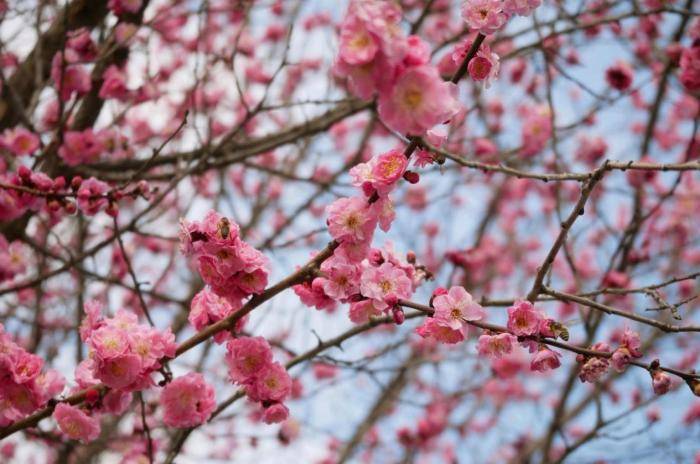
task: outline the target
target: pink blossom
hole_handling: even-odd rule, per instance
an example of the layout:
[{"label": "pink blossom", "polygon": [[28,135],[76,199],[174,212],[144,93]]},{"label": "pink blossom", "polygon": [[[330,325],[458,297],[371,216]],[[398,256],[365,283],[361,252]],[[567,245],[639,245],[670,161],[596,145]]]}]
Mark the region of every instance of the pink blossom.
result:
[{"label": "pink blossom", "polygon": [[228,365],[231,378],[234,382],[243,383],[250,382],[257,374],[265,369],[272,361],[272,353],[269,343],[262,337],[241,337],[228,341],[227,348],[226,361]]},{"label": "pink blossom", "polygon": [[507,16],[503,10],[503,4],[501,0],[465,0],[462,4],[461,11],[463,19],[471,29],[476,30],[485,35],[492,34],[501,28],[507,20]]},{"label": "pink blossom", "polygon": [[129,97],[129,91],[126,85],[126,73],[118,67],[114,65],[110,65],[105,71],[102,76],[103,82],[99,92],[99,97],[103,99],[108,99],[113,98],[124,102]]},{"label": "pink blossom", "polygon": [[[315,278],[313,281],[300,284],[293,286],[293,289],[304,305],[314,307],[318,310],[324,310],[333,311],[337,305],[335,299],[326,294],[325,290],[328,280],[321,278]],[[332,284],[327,284],[333,286],[341,284]],[[340,291],[339,285],[336,290]]]},{"label": "pink blossom", "polygon": [[652,374],[652,380],[653,390],[655,394],[660,395],[666,394],[670,389],[672,385],[672,381],[670,376],[664,372],[657,368]]},{"label": "pink blossom", "polygon": [[181,220],[180,235],[181,249],[185,255],[193,259],[202,278],[210,287],[214,293],[229,300],[232,306],[238,307],[242,298],[262,292],[267,285],[268,273],[268,262],[265,256],[240,238],[238,225],[214,211],[209,211],[202,221],[193,221]]},{"label": "pink blossom", "polygon": [[[680,68],[680,74],[679,78],[681,82],[689,92],[695,92],[700,90],[700,39],[696,38],[694,43],[691,46],[683,48],[679,64]],[[696,24],[699,24],[696,20]]]},{"label": "pink blossom", "polygon": [[539,350],[532,360],[530,367],[532,371],[545,372],[559,367],[561,354],[558,352],[542,347]]},{"label": "pink blossom", "polygon": [[353,197],[351,198],[340,198],[327,207],[326,211],[328,216],[327,220],[329,232],[333,238],[341,242],[357,242],[370,241],[372,237],[376,224],[376,219],[371,213],[366,201],[359,198]]},{"label": "pink blossom", "polygon": [[38,136],[23,127],[18,127],[11,129],[9,129],[4,132],[0,141],[0,146],[4,146],[11,152],[18,156],[23,155],[29,155],[35,152],[39,146],[40,142]]},{"label": "pink blossom", "polygon": [[90,442],[97,439],[100,433],[100,424],[97,418],[88,416],[84,411],[77,407],[64,403],[59,403],[55,408],[52,416],[57,423],[59,428],[64,435],[73,440],[79,440],[84,443]]},{"label": "pink blossom", "polygon": [[533,10],[540,6],[542,0],[503,0],[503,11],[508,15],[514,15],[527,16],[531,14]]},{"label": "pink blossom", "polygon": [[433,126],[443,123],[453,117],[461,109],[456,97],[456,85],[443,81],[435,67],[426,65],[407,68],[397,79],[395,84],[391,90],[380,94],[378,106],[378,110],[381,118],[389,127],[404,134],[421,135]]},{"label": "pink blossom", "polygon": [[65,61],[63,52],[57,52],[54,56],[51,67],[51,77],[58,92],[61,100],[66,101],[70,99],[73,94],[82,95],[90,91],[91,85],[91,79],[89,73],[84,66],[70,63],[78,59],[78,55],[70,49],[65,55]]},{"label": "pink blossom", "polygon": [[[239,303],[235,308],[229,299],[223,298],[214,293],[210,288],[205,288],[196,294],[191,301],[188,320],[196,330],[200,330],[229,316],[241,307]],[[222,343],[230,336],[228,331],[223,331],[216,334],[214,338],[217,343]]]},{"label": "pink blossom", "polygon": [[289,410],[284,404],[277,402],[264,409],[262,421],[267,424],[278,423],[285,421],[289,415]]},{"label": "pink blossom", "polygon": [[545,148],[547,142],[550,138],[552,133],[551,114],[547,106],[527,107],[523,112],[524,119],[521,134],[521,142],[522,146],[521,151],[522,155],[526,157],[530,157],[535,155]]},{"label": "pink blossom", "polygon": [[481,335],[478,340],[478,351],[480,355],[495,358],[499,358],[512,352],[513,347],[517,342],[517,338],[509,333],[506,332],[493,335],[485,334]]},{"label": "pink blossom", "polygon": [[322,263],[321,270],[323,273],[322,284],[324,293],[335,300],[341,300],[346,299],[355,294],[359,293],[359,280],[360,272],[359,267],[353,264],[347,264],[330,259]]},{"label": "pink blossom", "polygon": [[412,283],[403,270],[386,261],[378,267],[368,266],[362,271],[360,286],[362,295],[372,300],[375,307],[381,310],[388,307],[387,301],[410,298],[412,291]]},{"label": "pink blossom", "polygon": [[623,61],[618,61],[617,63],[606,70],[606,80],[611,87],[620,91],[626,91],[631,85],[634,77],[633,70],[629,64]]},{"label": "pink blossom", "polygon": [[91,176],[89,179],[83,181],[80,186],[77,193],[77,203],[79,208],[87,215],[94,215],[107,206],[109,202],[105,194],[109,189],[109,186],[105,183]]},{"label": "pink blossom", "polygon": [[622,336],[619,347],[614,351],[611,357],[611,365],[619,372],[623,372],[633,357],[634,358],[638,358],[642,356],[640,349],[641,343],[638,333],[632,331],[628,328],[626,328]]},{"label": "pink blossom", "polygon": [[58,151],[59,155],[67,165],[74,166],[85,163],[90,163],[96,161],[104,150],[104,147],[91,128],[81,131],[67,131],[64,135],[63,143]]},{"label": "pink blossom", "polygon": [[482,45],[477,53],[469,63],[468,70],[471,78],[476,81],[485,81],[487,87],[491,82],[497,78],[500,68],[500,57],[495,53],[486,45]]},{"label": "pink blossom", "polygon": [[366,27],[363,21],[355,16],[351,16],[341,25],[339,56],[344,62],[350,65],[363,65],[373,61],[379,50],[379,43]]},{"label": "pink blossom", "polygon": [[422,338],[431,338],[442,343],[453,344],[461,342],[465,339],[464,327],[460,325],[459,329],[454,329],[447,325],[433,318],[426,318],[423,324],[416,329],[416,331]]},{"label": "pink blossom", "polygon": [[463,325],[463,321],[473,321],[482,319],[485,315],[485,312],[481,306],[473,300],[471,295],[462,287],[455,286],[450,288],[447,294],[436,296],[433,301],[433,305],[435,309],[434,318],[454,330],[458,330]]},{"label": "pink blossom", "polygon": [[508,308],[508,319],[507,326],[510,332],[517,336],[531,336],[537,334],[542,318],[541,314],[534,309],[533,305],[529,301],[519,300],[512,306]]},{"label": "pink blossom", "polygon": [[375,192],[381,197],[386,197],[393,188],[396,183],[403,175],[408,164],[408,160],[401,150],[395,149],[372,158],[368,163],[362,163],[357,165],[350,170],[350,174],[353,179],[353,184],[357,187],[361,187],[367,196],[372,196]]},{"label": "pink blossom", "polygon": [[[585,356],[578,354],[576,360],[582,364],[579,374],[579,377],[582,382],[588,382],[593,383],[597,381],[606,373],[610,363],[608,358],[596,356]],[[603,342],[600,342],[593,345],[591,349],[595,351],[608,352],[610,351],[610,346]]]},{"label": "pink blossom", "polygon": [[246,392],[250,398],[256,401],[282,401],[290,394],[292,383],[290,376],[281,364],[275,362],[267,365],[262,371],[257,373],[253,384],[248,384]]},{"label": "pink blossom", "polygon": [[192,427],[204,423],[210,416],[216,406],[214,387],[205,382],[203,375],[199,373],[190,372],[184,376],[178,378],[166,385],[161,394],[160,401],[163,407],[163,422],[170,427]]},{"label": "pink blossom", "polygon": [[96,360],[95,367],[95,377],[102,381],[106,385],[112,388],[119,389],[126,389],[139,380],[143,367],[141,360],[136,354],[129,353],[109,358]]},{"label": "pink blossom", "polygon": [[349,315],[351,321],[357,324],[365,323],[369,321],[371,317],[377,316],[381,315],[381,310],[376,308],[372,301],[373,300],[361,300],[350,304]]}]

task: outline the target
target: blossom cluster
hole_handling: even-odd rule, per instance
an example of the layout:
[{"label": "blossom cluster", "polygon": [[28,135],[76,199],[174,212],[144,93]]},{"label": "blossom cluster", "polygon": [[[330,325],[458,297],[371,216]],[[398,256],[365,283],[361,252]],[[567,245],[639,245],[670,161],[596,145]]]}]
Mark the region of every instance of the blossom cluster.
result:
[{"label": "blossom cluster", "polygon": [[555,321],[547,317],[535,308],[533,304],[524,300],[519,300],[507,309],[508,317],[507,326],[508,332],[496,333],[497,334],[486,333],[480,336],[477,347],[479,354],[494,359],[499,359],[512,353],[519,340],[522,346],[528,348],[530,352],[535,354],[530,363],[530,370],[541,372],[559,368],[561,353],[550,349],[538,341],[541,337],[556,338],[562,336],[566,329]]},{"label": "blossom cluster", "polygon": [[417,330],[418,334],[425,338],[431,338],[446,343],[457,343],[465,340],[465,325],[467,321],[476,321],[481,319],[485,316],[485,312],[482,308],[463,287],[455,286],[447,290],[439,287],[433,294],[432,304],[434,308],[433,317],[427,318]]},{"label": "blossom cluster", "polygon": [[490,35],[501,29],[506,23],[510,16],[516,15],[525,16],[529,15],[536,8],[541,4],[541,0],[465,0],[462,4],[461,10],[463,19],[472,30],[475,30],[484,35]]},{"label": "blossom cluster", "polygon": [[49,370],[42,372],[44,362],[41,357],[28,352],[14,341],[5,330],[4,326],[0,323],[0,427],[4,427],[17,420],[22,419],[47,403],[53,396],[58,394],[63,390],[65,382],[63,377],[55,370]]},{"label": "blossom cluster", "polygon": [[191,258],[203,280],[215,294],[228,299],[233,308],[240,307],[241,300],[253,294],[261,293],[266,287],[268,280],[268,262],[264,255],[240,238],[238,225],[215,211],[209,211],[201,221],[193,221],[181,220],[180,234],[181,248],[184,255]]},{"label": "blossom cluster", "polygon": [[347,79],[350,92],[361,98],[368,99],[378,94],[378,111],[383,122],[398,132],[420,136],[433,126],[446,122],[461,109],[456,97],[456,85],[443,81],[436,67],[430,63],[430,53],[427,45],[418,35],[406,36],[400,28],[401,10],[395,3],[378,0],[353,0],[341,26],[339,52],[334,65],[335,75]]},{"label": "blossom cluster", "polygon": [[326,208],[329,234],[340,244],[332,255],[321,264],[319,276],[310,281],[295,286],[294,290],[304,304],[321,309],[333,310],[338,302],[350,304],[350,320],[360,324],[383,313],[391,313],[397,323],[403,322],[403,312],[397,304],[400,299],[409,299],[425,275],[420,266],[415,266],[415,255],[409,253],[405,260],[396,255],[390,245],[382,249],[370,248],[376,227],[388,231],[395,216],[390,194],[402,177],[413,183],[419,180],[418,174],[407,170],[408,160],[403,152],[395,149],[374,157],[367,162],[358,164],[350,170],[352,184],[363,193],[360,197],[341,197]]},{"label": "blossom cluster", "polygon": [[273,361],[273,354],[269,343],[262,337],[241,337],[230,340],[227,344],[226,361],[228,365],[231,380],[244,387],[247,395],[250,400],[261,403],[264,409],[262,420],[267,424],[281,422],[287,419],[289,412],[284,402],[292,391],[292,380],[283,365]]},{"label": "blossom cluster", "polygon": [[15,173],[0,174],[0,183],[5,183],[6,187],[0,186],[0,220],[5,221],[14,220],[29,211],[46,211],[54,219],[59,220],[62,214],[72,214],[79,210],[86,215],[95,215],[102,211],[115,217],[119,211],[118,200],[138,197],[149,198],[152,192],[146,181],[140,181],[134,186],[126,186],[122,188],[112,188],[106,183],[94,177],[84,179],[76,175],[69,182],[62,175],[52,179],[42,172],[34,171],[21,164]]},{"label": "blossom cluster", "polygon": [[144,324],[139,324],[137,315],[124,309],[117,311],[113,318],[102,317],[100,304],[94,301],[90,301],[85,304],[86,317],[82,323],[80,329],[81,338],[89,348],[89,356],[79,364],[76,370],[76,378],[85,387],[93,385],[98,380],[112,389],[124,392],[131,392],[147,389],[155,384],[150,374],[162,367],[162,359],[174,357],[176,348],[175,338],[170,329],[162,331]]},{"label": "blossom cluster", "polygon": [[590,350],[606,353],[612,353],[609,358],[601,356],[590,356],[579,354],[576,359],[581,365],[579,377],[582,382],[588,382],[592,383],[598,381],[607,371],[611,364],[619,372],[623,371],[633,358],[638,358],[642,356],[640,349],[641,345],[639,334],[627,328],[618,337],[619,346],[613,351],[610,345],[606,342],[599,342],[592,345]]}]

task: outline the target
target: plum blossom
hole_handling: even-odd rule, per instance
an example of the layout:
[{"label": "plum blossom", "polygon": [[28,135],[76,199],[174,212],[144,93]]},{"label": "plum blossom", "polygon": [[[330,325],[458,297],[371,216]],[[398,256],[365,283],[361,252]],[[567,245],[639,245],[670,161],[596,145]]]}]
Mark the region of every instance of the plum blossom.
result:
[{"label": "plum blossom", "polygon": [[405,299],[410,298],[412,291],[412,283],[403,270],[388,261],[377,267],[369,266],[364,268],[361,275],[360,286],[362,295],[372,300],[373,305],[378,309],[382,310],[394,304],[400,299]]},{"label": "plum blossom", "polygon": [[461,109],[456,97],[456,85],[443,81],[435,67],[425,65],[408,68],[398,77],[395,84],[391,90],[380,94],[378,106],[379,115],[387,125],[398,132],[414,135],[421,135],[434,126],[443,123],[453,117]]},{"label": "plum blossom", "polygon": [[466,0],[462,3],[461,10],[462,17],[467,24],[471,29],[476,30],[485,35],[492,34],[503,27],[508,18],[507,14],[503,11],[504,5],[502,0]]},{"label": "plum blossom", "polygon": [[261,293],[267,285],[268,275],[268,262],[265,256],[240,238],[238,225],[214,211],[209,211],[202,221],[193,221],[181,220],[180,237],[181,249],[185,255],[191,258],[205,283],[207,283],[215,294],[227,298],[234,307],[239,307],[241,299],[253,294]]},{"label": "plum blossom", "polygon": [[80,441],[86,443],[93,441],[99,437],[100,431],[100,424],[98,419],[90,416],[80,408],[64,403],[59,403],[55,408],[52,416],[57,423],[59,428],[64,435],[71,439]]},{"label": "plum blossom", "polygon": [[531,362],[530,368],[532,371],[545,372],[559,367],[561,363],[559,359],[562,355],[560,353],[545,347],[541,347]]},{"label": "plum blossom", "polygon": [[204,423],[210,416],[216,406],[214,388],[206,382],[202,374],[191,372],[184,376],[177,378],[165,386],[161,394],[160,401],[163,407],[163,422],[170,427],[192,427]]},{"label": "plum blossom", "polygon": [[670,389],[672,385],[671,377],[660,369],[656,369],[651,373],[652,379],[652,384],[654,393],[658,395],[662,395],[667,393]]},{"label": "plum blossom", "polygon": [[481,306],[473,300],[471,295],[462,287],[455,286],[450,288],[446,294],[440,295],[434,298],[433,305],[435,309],[434,318],[439,322],[449,327],[454,330],[458,330],[463,325],[464,321],[473,321],[482,319],[485,315],[485,312]]},{"label": "plum blossom", "polygon": [[377,219],[372,213],[368,205],[366,200],[354,197],[349,198],[339,198],[327,207],[326,211],[328,216],[327,220],[329,232],[333,238],[341,242],[349,242],[354,243],[367,241],[371,240],[376,225]]},{"label": "plum blossom", "polygon": [[453,344],[461,342],[465,339],[465,331],[462,325],[458,329],[454,329],[449,326],[442,323],[434,318],[426,318],[422,325],[417,328],[416,331],[422,338],[431,338],[442,343]]},{"label": "plum blossom", "polygon": [[160,368],[162,359],[174,357],[176,348],[175,338],[169,328],[164,331],[139,323],[136,314],[121,309],[111,318],[102,318],[94,313],[95,304],[85,306],[90,321],[80,328],[91,355],[78,366],[88,370],[94,378],[101,381],[109,387],[127,392],[142,390],[151,386],[154,382],[149,375]]},{"label": "plum blossom", "polygon": [[507,326],[510,332],[517,336],[532,336],[538,333],[542,317],[540,313],[535,310],[533,305],[529,301],[519,300],[514,303],[514,305],[508,308],[508,319]]},{"label": "plum blossom", "polygon": [[479,337],[477,348],[480,355],[498,359],[503,356],[511,353],[513,348],[517,342],[517,337],[507,332],[502,332],[504,333],[489,335],[491,334],[484,334]]},{"label": "plum blossom", "polygon": [[634,358],[638,358],[642,356],[640,349],[641,347],[641,342],[638,333],[632,331],[628,328],[626,328],[622,336],[619,347],[614,351],[611,357],[611,365],[619,372],[623,372],[633,357]]}]

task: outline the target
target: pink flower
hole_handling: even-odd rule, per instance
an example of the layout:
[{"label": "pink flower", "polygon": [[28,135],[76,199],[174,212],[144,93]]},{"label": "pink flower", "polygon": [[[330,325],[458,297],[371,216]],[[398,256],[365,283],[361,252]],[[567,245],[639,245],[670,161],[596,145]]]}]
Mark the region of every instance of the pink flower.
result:
[{"label": "pink flower", "polygon": [[469,62],[468,69],[471,78],[476,81],[485,81],[487,87],[498,75],[500,68],[500,57],[495,53],[493,53],[487,45],[482,45],[474,58]]},{"label": "pink flower", "polygon": [[484,334],[479,337],[477,346],[479,354],[483,356],[488,356],[494,358],[499,358],[512,352],[513,347],[517,342],[517,338],[509,333],[505,332],[500,334],[492,335]]},{"label": "pink flower", "polygon": [[433,301],[433,305],[435,309],[434,318],[438,321],[454,330],[461,328],[464,320],[471,321],[482,319],[485,315],[483,308],[477,303],[473,301],[472,296],[462,287],[454,286],[449,289],[447,294],[436,296]]},{"label": "pink flower", "polygon": [[396,302],[396,300],[410,298],[412,291],[412,283],[403,270],[386,261],[378,267],[369,266],[364,269],[361,276],[360,288],[362,295],[373,300],[375,308],[382,310],[389,306],[388,301]]},{"label": "pink flower", "polygon": [[[597,381],[606,373],[610,363],[609,359],[597,356],[590,356],[577,355],[576,361],[582,364],[579,374],[579,377],[582,382],[586,382],[593,383]],[[593,345],[591,349],[595,351],[610,352],[610,346],[603,342],[600,342]]]},{"label": "pink flower", "polygon": [[456,98],[456,85],[443,81],[435,67],[426,65],[407,68],[397,79],[395,84],[391,90],[380,93],[378,107],[379,115],[386,124],[393,129],[404,134],[421,135],[434,126],[450,119],[459,111],[460,105]]},{"label": "pink flower", "polygon": [[[694,43],[689,47],[683,48],[679,64],[680,68],[680,74],[679,78],[681,82],[689,92],[695,92],[700,90],[700,39],[696,39]],[[696,21],[696,25],[700,23]]]},{"label": "pink flower", "polygon": [[99,92],[99,97],[103,99],[108,99],[113,98],[124,102],[129,97],[129,91],[126,85],[126,76],[125,72],[115,65],[110,65],[105,71],[102,76],[103,82]]},{"label": "pink flower", "polygon": [[94,215],[107,206],[109,202],[105,194],[109,190],[109,186],[105,183],[91,176],[89,179],[83,181],[80,186],[77,193],[77,203],[79,208],[87,215]]},{"label": "pink flower", "polygon": [[335,300],[341,300],[346,299],[355,294],[359,293],[359,282],[360,272],[359,267],[353,264],[346,264],[330,259],[324,262],[321,266],[321,270],[324,276],[321,281],[324,293]]},{"label": "pink flower", "polygon": [[638,333],[632,331],[627,327],[624,332],[619,347],[612,353],[611,362],[612,366],[619,372],[623,372],[633,357],[638,358],[642,356],[642,354],[640,350],[641,344]]},{"label": "pink flower", "polygon": [[361,300],[350,304],[349,317],[351,321],[357,324],[365,323],[369,321],[371,317],[381,315],[381,310],[376,308],[372,302],[372,300]]},{"label": "pink flower", "polygon": [[532,371],[545,372],[559,367],[561,354],[558,352],[545,348],[540,348],[540,349],[532,360],[530,367]]},{"label": "pink flower", "polygon": [[[235,308],[231,303],[231,300],[219,296],[206,287],[192,298],[188,320],[196,330],[200,330],[229,316],[241,307],[239,303]],[[231,336],[228,331],[223,331],[215,334],[214,339],[217,343],[221,343]]]},{"label": "pink flower", "polygon": [[537,334],[542,317],[540,313],[535,310],[533,306],[529,301],[519,300],[513,306],[508,308],[508,319],[507,326],[510,332],[517,336],[531,336]]},{"label": "pink flower", "polygon": [[292,383],[290,376],[281,364],[274,362],[266,366],[262,371],[257,373],[254,383],[248,385],[246,392],[250,398],[256,401],[282,401],[290,394]]},{"label": "pink flower", "polygon": [[324,310],[333,311],[337,305],[336,301],[331,297],[325,293],[325,288],[328,281],[322,278],[316,278],[311,282],[306,282],[294,286],[293,289],[303,304],[311,307],[315,307],[318,310]]},{"label": "pink flower", "polygon": [[507,16],[503,11],[503,4],[501,0],[465,0],[462,5],[461,9],[462,17],[467,24],[471,29],[476,30],[485,35],[492,34],[501,28],[507,20]]},{"label": "pink flower", "polygon": [[434,318],[426,318],[423,324],[416,329],[416,331],[422,338],[431,338],[442,343],[455,344],[461,342],[465,339],[464,327],[460,326],[459,329],[454,329],[449,326],[442,323]]},{"label": "pink flower", "polygon": [[671,377],[667,374],[659,369],[656,369],[652,374],[652,380],[653,390],[655,394],[660,395],[666,394],[670,389],[672,384]]},{"label": "pink flower", "polygon": [[629,64],[623,61],[618,61],[617,63],[606,70],[606,80],[611,87],[620,91],[626,91],[631,85],[634,77],[633,70]]},{"label": "pink flower", "polygon": [[84,443],[90,442],[98,438],[100,431],[100,424],[97,419],[89,416],[82,410],[77,407],[64,403],[59,403],[55,408],[52,416],[56,421],[61,432],[70,439],[79,440]]},{"label": "pink flower", "polygon": [[325,379],[329,379],[333,378],[337,375],[338,371],[337,367],[331,364],[320,362],[313,364],[313,372],[316,379],[320,380]]},{"label": "pink flower", "polygon": [[503,12],[509,15],[514,15],[527,16],[531,14],[534,9],[540,6],[542,0],[503,0]]},{"label": "pink flower", "polygon": [[339,198],[327,207],[327,220],[329,232],[333,238],[341,242],[362,242],[371,240],[376,224],[376,219],[371,213],[367,204],[366,200],[353,197],[351,198]]},{"label": "pink flower", "polygon": [[114,326],[104,326],[91,333],[90,338],[90,344],[96,356],[103,360],[119,357],[127,353],[130,349],[129,341],[124,330]]},{"label": "pink flower", "polygon": [[521,154],[526,157],[530,157],[535,155],[545,148],[547,143],[551,136],[552,132],[552,128],[549,108],[541,105],[534,107],[529,107],[524,109],[523,114],[524,118],[521,133],[522,145]]},{"label": "pink flower", "polygon": [[353,185],[362,188],[366,196],[370,197],[376,193],[382,198],[387,196],[394,187],[396,183],[403,175],[408,164],[408,160],[401,150],[396,149],[372,158],[368,163],[362,163],[355,166],[350,170],[350,174],[353,180]]},{"label": "pink flower", "polygon": [[66,101],[70,99],[73,94],[83,95],[91,90],[91,81],[90,74],[84,66],[71,63],[78,59],[77,55],[73,50],[68,50],[63,59],[64,54],[60,51],[55,54],[52,60],[51,73],[52,80],[61,100]]},{"label": "pink flower", "polygon": [[378,42],[373,36],[360,19],[354,16],[350,16],[341,26],[340,39],[339,58],[349,65],[363,65],[372,61],[379,50],[379,46]]},{"label": "pink flower", "polygon": [[39,146],[39,140],[38,136],[23,127],[17,127],[6,130],[0,140],[0,146],[4,146],[13,153],[18,156],[31,154],[36,151]]},{"label": "pink flower", "polygon": [[193,259],[202,278],[215,294],[228,299],[235,309],[240,305],[240,300],[250,295],[262,292],[267,285],[268,271],[268,263],[265,256],[240,238],[238,225],[214,211],[209,211],[201,222],[181,220],[180,237],[182,252]]},{"label": "pink flower", "polygon": [[163,407],[163,424],[173,427],[192,427],[204,423],[211,415],[216,406],[215,395],[213,387],[205,382],[204,377],[199,373],[190,372],[186,375],[178,378],[166,385],[161,394],[160,400]]},{"label": "pink flower", "polygon": [[95,363],[95,377],[111,388],[120,389],[125,389],[135,383],[139,378],[143,368],[140,357],[135,354],[130,353],[105,359],[97,359]]},{"label": "pink flower", "polygon": [[288,418],[289,414],[289,410],[284,404],[277,402],[265,408],[262,419],[264,423],[269,424],[275,423],[279,423],[284,421]]},{"label": "pink flower", "polygon": [[231,378],[234,382],[241,383],[247,383],[259,373],[263,371],[272,361],[272,353],[269,343],[262,337],[241,337],[228,341],[227,348],[226,361],[228,365]]}]

